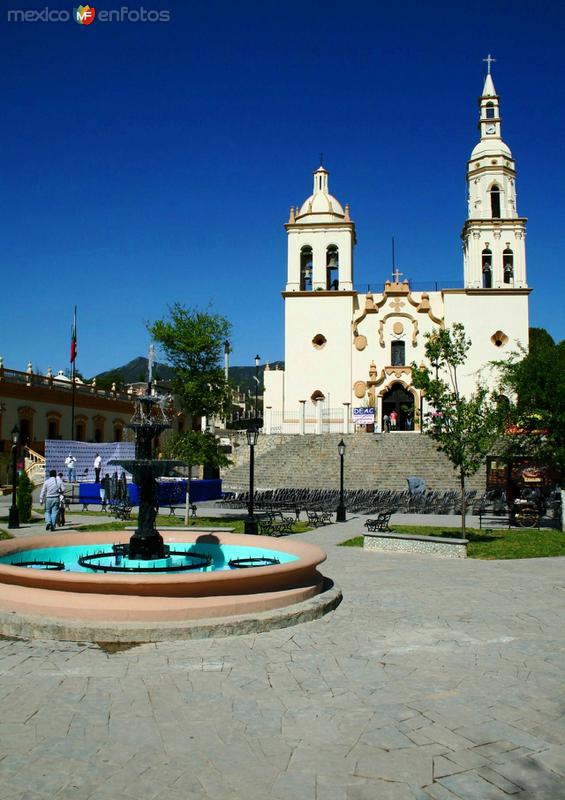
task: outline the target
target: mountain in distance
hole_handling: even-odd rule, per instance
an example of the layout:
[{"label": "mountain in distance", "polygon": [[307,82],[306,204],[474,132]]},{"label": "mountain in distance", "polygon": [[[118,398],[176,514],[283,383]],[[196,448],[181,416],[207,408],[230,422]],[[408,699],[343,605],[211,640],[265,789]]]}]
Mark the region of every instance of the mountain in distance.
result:
[{"label": "mountain in distance", "polygon": [[[117,385],[143,382],[147,381],[148,367],[148,358],[139,356],[126,364],[100,373],[94,376],[99,387],[110,386],[114,381]],[[229,366],[229,381],[235,387],[239,387],[240,391],[255,394],[255,366]],[[173,369],[168,365],[155,362],[153,369],[153,377],[156,382],[161,381],[165,382],[171,380],[173,376]],[[284,369],[284,361],[276,361],[269,364],[271,369]],[[259,369],[259,375],[261,382],[265,367],[260,364]]]}]

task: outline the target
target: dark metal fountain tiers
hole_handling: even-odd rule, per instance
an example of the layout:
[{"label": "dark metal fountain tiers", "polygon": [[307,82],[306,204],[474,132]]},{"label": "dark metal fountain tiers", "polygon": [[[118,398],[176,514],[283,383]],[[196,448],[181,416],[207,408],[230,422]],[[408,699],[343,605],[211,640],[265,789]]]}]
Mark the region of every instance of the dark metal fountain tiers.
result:
[{"label": "dark metal fountain tiers", "polygon": [[162,536],[156,528],[157,500],[157,486],[156,479],[160,477],[178,475],[178,468],[186,466],[182,461],[159,459],[153,458],[153,442],[163,431],[171,427],[165,411],[166,397],[152,394],[151,380],[148,381],[147,394],[136,397],[134,416],[126,427],[135,431],[136,441],[136,459],[113,460],[109,463],[121,466],[131,475],[139,490],[139,507],[138,526],[128,544],[122,547],[121,553],[132,560],[150,560],[168,558],[170,547],[164,544]]}]

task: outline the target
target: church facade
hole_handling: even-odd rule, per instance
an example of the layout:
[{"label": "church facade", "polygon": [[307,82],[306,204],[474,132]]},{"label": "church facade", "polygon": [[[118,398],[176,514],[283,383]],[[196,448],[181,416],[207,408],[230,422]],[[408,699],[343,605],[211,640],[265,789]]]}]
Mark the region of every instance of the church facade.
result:
[{"label": "church facade", "polygon": [[383,416],[397,410],[400,428],[418,430],[427,402],[412,384],[410,363],[425,364],[425,335],[460,322],[473,343],[461,379],[462,392],[472,394],[479,379],[488,380],[491,363],[528,344],[528,287],[526,277],[525,218],[518,216],[516,197],[516,171],[512,153],[502,138],[499,99],[491,76],[490,65],[479,102],[479,140],[467,164],[468,216],[461,233],[463,246],[463,288],[426,292],[413,290],[397,269],[379,293],[355,291],[353,265],[356,234],[348,205],[343,206],[329,191],[329,174],[322,165],[314,173],[313,192],[300,207],[292,207],[286,227],[288,242],[287,282],[283,295],[285,306],[285,370],[265,370],[264,416],[266,433],[352,432],[354,415],[357,420],[364,412],[353,409],[374,408],[376,429],[381,430]]}]

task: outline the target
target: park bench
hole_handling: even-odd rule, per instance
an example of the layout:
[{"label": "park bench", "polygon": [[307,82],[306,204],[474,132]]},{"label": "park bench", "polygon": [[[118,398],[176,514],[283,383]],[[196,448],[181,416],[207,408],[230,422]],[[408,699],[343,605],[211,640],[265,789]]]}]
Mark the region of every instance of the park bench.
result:
[{"label": "park bench", "polygon": [[[176,510],[178,509],[184,511],[187,506],[183,503],[179,504],[174,504],[168,505],[169,511],[169,516],[176,516]],[[190,517],[194,519],[197,515],[197,506],[192,503],[189,505]]]},{"label": "park bench", "polygon": [[390,531],[389,523],[393,512],[382,512],[378,514],[377,518],[368,519],[365,524],[365,526],[369,532],[386,532]]},{"label": "park bench", "polygon": [[316,510],[306,509],[306,514],[309,522],[313,527],[317,527],[322,526],[327,524],[331,524],[332,520],[332,512],[328,511],[320,510]]},{"label": "park bench", "polygon": [[289,534],[293,532],[293,527],[295,520],[291,517],[286,517],[279,511],[271,511],[267,513],[266,518],[260,521],[259,525],[261,533],[267,535],[281,536]]},{"label": "park bench", "polygon": [[128,520],[131,518],[132,505],[127,501],[110,501],[108,505],[110,514],[115,517],[123,521]]}]

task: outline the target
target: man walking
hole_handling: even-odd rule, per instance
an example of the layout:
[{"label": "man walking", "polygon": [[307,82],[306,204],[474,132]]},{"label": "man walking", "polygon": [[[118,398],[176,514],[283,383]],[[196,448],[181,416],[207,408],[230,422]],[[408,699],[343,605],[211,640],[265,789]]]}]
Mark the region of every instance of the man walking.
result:
[{"label": "man walking", "polygon": [[65,490],[61,480],[57,476],[56,470],[52,469],[49,473],[49,477],[45,481],[41,490],[39,500],[41,505],[45,504],[45,519],[47,531],[54,531],[56,527],[57,514],[59,506],[59,493]]}]

